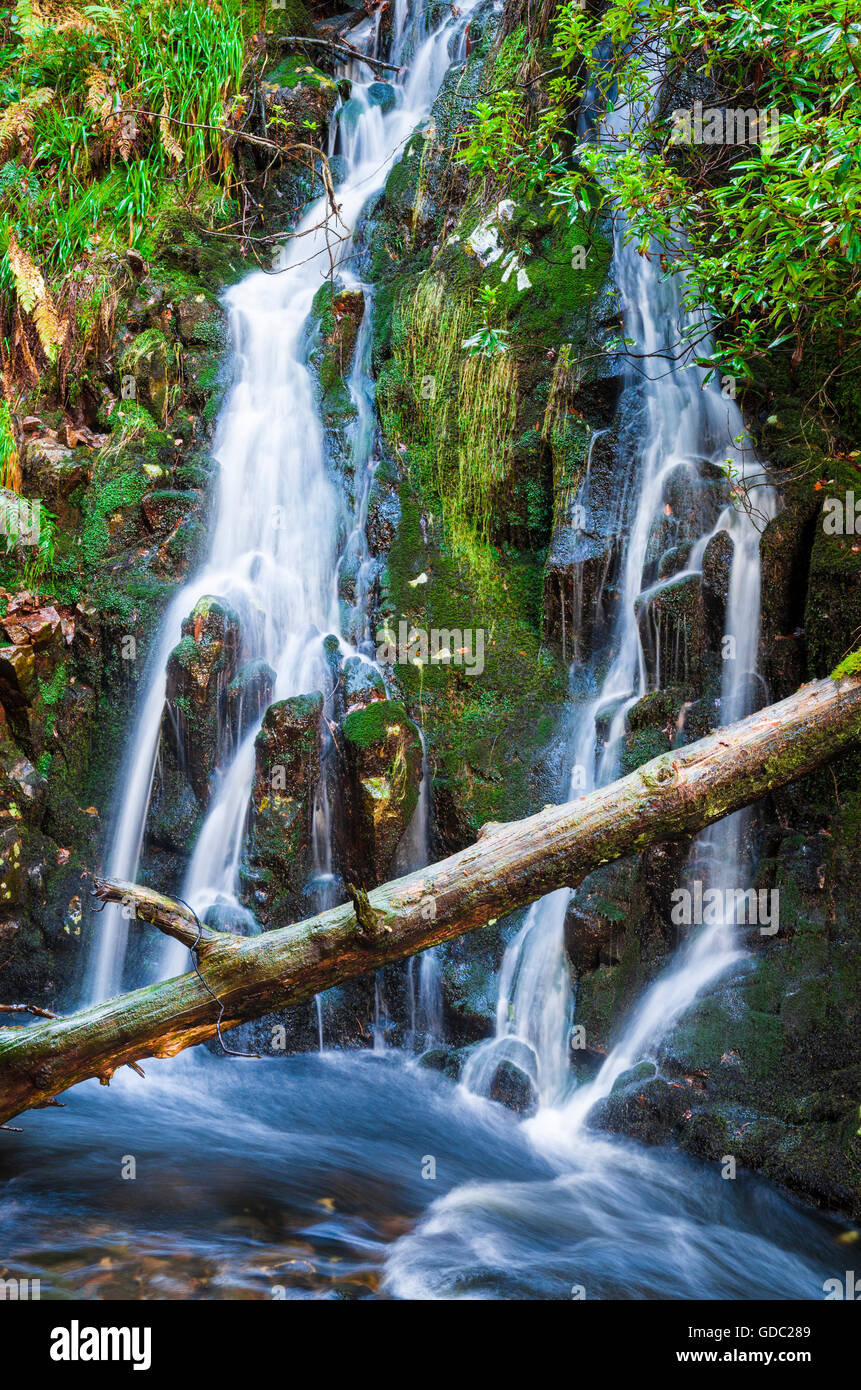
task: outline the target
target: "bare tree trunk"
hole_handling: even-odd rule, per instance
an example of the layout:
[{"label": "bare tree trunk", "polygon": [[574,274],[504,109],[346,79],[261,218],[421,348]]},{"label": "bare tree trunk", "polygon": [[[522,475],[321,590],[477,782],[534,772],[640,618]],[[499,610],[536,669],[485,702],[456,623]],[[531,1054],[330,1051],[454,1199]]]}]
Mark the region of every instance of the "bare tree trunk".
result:
[{"label": "bare tree trunk", "polygon": [[861,675],[835,682],[829,678],[806,685],[789,698],[685,748],[669,752],[609,786],[517,822],[485,827],[476,844],[434,865],[367,893],[354,889],[351,902],[291,926],[249,938],[202,928],[184,907],[148,890],[115,881],[97,881],[97,894],[107,900],[133,899],[137,917],[196,948],[199,971],[121,996],[68,1017],[0,1030],[0,1123],[30,1107],[43,1105],[76,1082],[97,1075],[106,1084],[116,1068],[149,1056],[171,1056],[224,1030],[282,1007],[294,1007],[319,992],[477,928],[562,886],[575,887],[592,869],[661,840],[686,837],[819,766],[861,738]]}]

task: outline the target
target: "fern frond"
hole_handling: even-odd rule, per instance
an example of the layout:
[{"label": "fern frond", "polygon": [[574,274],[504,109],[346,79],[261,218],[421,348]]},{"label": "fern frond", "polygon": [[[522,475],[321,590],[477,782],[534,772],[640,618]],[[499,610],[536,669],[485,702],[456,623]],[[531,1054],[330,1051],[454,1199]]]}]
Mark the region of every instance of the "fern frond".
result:
[{"label": "fern frond", "polygon": [[55,95],[53,89],[45,87],[36,90],[8,108],[0,118],[0,159],[4,159],[16,144],[23,149],[28,148],[32,141],[35,112],[50,103]]},{"label": "fern frond", "polygon": [[167,118],[169,114],[169,103],[165,100],[160,117],[159,126],[162,144],[171,159],[178,163],[183,161],[184,156],[183,147],[172,131],[170,122]]},{"label": "fern frond", "polygon": [[13,233],[9,239],[8,259],[15,283],[18,300],[24,311],[31,315],[43,349],[49,361],[53,363],[65,341],[68,325],[58,314],[41,272]]},{"label": "fern frond", "polygon": [[65,341],[68,325],[58,314],[48,291],[36,305],[33,312],[33,319],[44,351],[50,362],[54,362]]},{"label": "fern frond", "polygon": [[14,279],[18,300],[26,312],[31,314],[37,302],[46,294],[46,286],[41,273],[25,249],[21,247],[14,233],[9,238],[8,258]]},{"label": "fern frond", "polygon": [[94,113],[103,124],[111,116],[113,105],[112,79],[109,74],[93,66],[88,72],[85,79],[86,90],[85,109]]}]

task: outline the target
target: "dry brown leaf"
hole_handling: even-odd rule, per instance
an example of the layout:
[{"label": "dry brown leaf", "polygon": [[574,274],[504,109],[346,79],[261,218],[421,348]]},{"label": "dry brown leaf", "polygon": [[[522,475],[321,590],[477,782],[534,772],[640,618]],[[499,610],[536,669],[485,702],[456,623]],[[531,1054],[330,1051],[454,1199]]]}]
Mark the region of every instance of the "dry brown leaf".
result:
[{"label": "dry brown leaf", "polygon": [[[21,307],[32,316],[41,344],[50,362],[55,361],[59,351],[65,341],[68,325],[58,314],[41,272],[13,233],[10,237],[8,253],[8,259],[15,283],[17,296]],[[26,337],[22,329],[22,339]],[[25,349],[25,357],[29,355]]]},{"label": "dry brown leaf", "polygon": [[43,87],[35,90],[20,101],[8,107],[0,119],[0,158],[4,158],[17,146],[24,150],[28,149],[32,141],[35,113],[53,100],[55,94],[52,88]]},{"label": "dry brown leaf", "polygon": [[167,118],[169,114],[169,108],[166,100],[160,115],[159,126],[162,143],[170,158],[176,162],[182,162],[184,155],[183,148],[171,129],[171,123]]}]

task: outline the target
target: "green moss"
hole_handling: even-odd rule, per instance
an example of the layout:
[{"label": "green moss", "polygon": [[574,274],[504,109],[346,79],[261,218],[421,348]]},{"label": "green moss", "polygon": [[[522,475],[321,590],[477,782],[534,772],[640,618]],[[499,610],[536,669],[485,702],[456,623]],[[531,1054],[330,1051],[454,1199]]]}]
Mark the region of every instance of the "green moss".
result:
[{"label": "green moss", "polygon": [[193,636],[184,636],[173,649],[171,656],[178,666],[184,669],[191,669],[199,655],[198,646]]},{"label": "green moss", "polygon": [[626,736],[621,759],[620,774],[624,776],[668,751],[668,742],[665,730],[646,726]]},{"label": "green moss", "polygon": [[[589,306],[604,284],[612,253],[611,245],[604,236],[584,223],[552,219],[548,209],[524,201],[510,225],[511,244],[530,282],[529,289],[518,290],[516,272],[503,283],[505,271],[502,261],[494,263],[483,275],[482,282],[498,285],[498,303],[503,320],[509,329],[513,346],[543,342],[558,332],[558,341],[583,340]],[[580,247],[586,255],[583,269],[572,266]]]},{"label": "green moss", "polygon": [[285,87],[292,90],[300,86],[309,86],[313,88],[333,88],[335,84],[330,76],[311,64],[305,55],[292,54],[280,61],[276,67],[266,73],[265,83],[277,87]]},{"label": "green moss", "polygon": [[60,663],[49,680],[45,682],[38,680],[39,689],[42,700],[46,706],[52,707],[59,703],[68,687],[69,681],[69,675],[66,663]]},{"label": "green moss", "polygon": [[342,726],[345,739],[359,748],[366,748],[385,743],[389,735],[389,729],[399,721],[407,722],[408,717],[403,703],[396,701],[376,701],[361,710],[354,711],[345,718]]},{"label": "green moss", "polygon": [[861,673],[861,646],[844,658],[831,674],[831,679],[838,681],[848,676]]}]

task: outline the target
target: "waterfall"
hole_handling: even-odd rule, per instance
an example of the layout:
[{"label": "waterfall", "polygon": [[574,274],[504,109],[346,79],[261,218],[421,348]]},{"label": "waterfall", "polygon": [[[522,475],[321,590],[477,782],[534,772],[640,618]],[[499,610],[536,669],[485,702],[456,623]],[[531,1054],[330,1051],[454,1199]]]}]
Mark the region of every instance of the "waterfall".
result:
[{"label": "waterfall", "polygon": [[[337,592],[338,537],[360,546],[372,473],[373,433],[367,369],[372,295],[351,270],[352,240],[335,242],[324,222],[326,202],[315,201],[276,260],[273,272],[254,272],[224,294],[234,352],[234,381],[218,422],[213,450],[220,472],[210,555],[202,570],[174,597],[163,622],[145,680],[145,692],[117,788],[118,816],[105,872],[127,881],[136,879],[159,743],[168,657],[181,636],[181,622],[203,595],[216,595],[226,600],[240,618],[245,659],[262,658],[277,672],[273,700],[328,687],[322,640],[335,633],[347,653],[369,637],[356,622],[351,633],[342,634]],[[374,74],[356,59],[348,66],[359,113],[342,144],[347,173],[338,188],[340,233],[355,227],[365,205],[380,192],[408,137],[426,117],[450,63],[463,54],[467,23],[479,0],[468,0],[456,10],[446,10],[437,27],[427,33],[425,5],[397,5],[392,42],[393,61],[410,63],[408,74],[397,79],[395,105],[386,116],[366,95]],[[343,283],[365,291],[367,312],[351,387],[358,418],[351,440],[359,501],[356,514],[348,516],[326,464],[323,431],[307,361],[307,325],[314,296],[328,274],[330,250]],[[216,901],[238,908],[237,879],[253,775],[257,721],[248,729],[219,770],[210,806],[189,863],[182,894],[201,915]],[[107,909],[99,923],[88,962],[87,997],[96,1002],[122,988],[128,926],[117,909]],[[182,971],[188,962],[185,947],[166,940],[157,969],[162,977]],[[369,19],[352,31],[355,44],[370,54],[377,38],[377,20]]]},{"label": "waterfall", "polygon": [[[677,469],[696,480],[704,462],[728,471],[742,504],[725,506],[715,522],[694,539],[683,567],[669,582],[676,583],[698,573],[709,539],[725,530],[734,544],[724,632],[730,654],[722,667],[721,724],[750,712],[746,702],[757,657],[760,597],[759,530],[776,511],[777,499],[756,459],[737,404],[696,362],[693,348],[683,346],[692,327],[699,329],[699,354],[707,355],[703,322],[692,320],[683,305],[684,285],[679,274],[664,278],[657,254],[639,255],[620,218],[615,231],[614,273],[619,292],[628,374],[621,404],[636,412],[631,432],[628,522],[617,618],[610,646],[612,655],[597,695],[578,710],[571,741],[572,769],[566,799],[572,799],[617,777],[628,712],[658,681],[650,674],[637,608],[656,591],[655,535],[665,510],[665,487]],[[732,919],[710,926],[684,944],[676,960],[648,990],[593,1083],[572,1092],[568,1053],[574,1007],[563,937],[566,912],[575,894],[563,888],[534,904],[521,931],[507,949],[500,973],[495,1037],[474,1052],[463,1072],[465,1089],[487,1096],[497,1064],[507,1057],[532,1075],[541,1108],[531,1132],[547,1136],[576,1130],[594,1104],[609,1092],[617,1078],[663,1037],[703,989],[739,958]],[[688,869],[714,888],[741,888],[751,877],[742,846],[749,814],[743,811],[725,819],[695,841]],[[606,122],[613,140],[637,114],[622,105]],[[607,731],[601,739],[596,726],[599,719]],[[588,472],[582,500],[588,502]]]},{"label": "waterfall", "polygon": [[[410,1038],[413,1049],[428,1048],[442,1039],[442,1021],[443,1005],[439,950],[435,947],[409,959],[407,982],[410,1007]],[[431,777],[425,735],[420,731],[422,751],[422,776],[417,804],[412,819],[398,848],[392,866],[391,874],[393,878],[404,876],[426,866],[430,861],[431,799]]]}]

